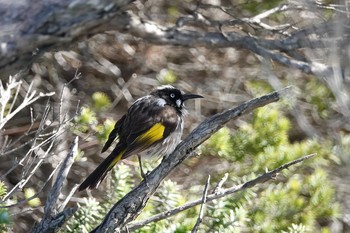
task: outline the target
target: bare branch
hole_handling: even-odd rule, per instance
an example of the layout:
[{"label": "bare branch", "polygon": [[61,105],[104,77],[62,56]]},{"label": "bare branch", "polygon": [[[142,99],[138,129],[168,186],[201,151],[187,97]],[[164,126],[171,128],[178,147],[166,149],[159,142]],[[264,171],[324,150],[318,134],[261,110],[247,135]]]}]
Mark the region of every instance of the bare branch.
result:
[{"label": "bare branch", "polygon": [[[55,214],[59,207],[57,201],[63,185],[63,183],[66,178],[72,164],[74,160],[74,156],[77,154],[78,148],[78,137],[75,137],[70,150],[67,156],[63,162],[57,175],[57,178],[51,190],[45,205],[44,210],[44,215],[40,222],[34,226],[34,227],[31,231],[32,233],[39,232],[54,232],[58,230],[60,226],[64,224],[67,219],[75,212],[74,210],[69,208],[64,211],[53,217],[53,214]],[[63,214],[70,209],[69,215]]]},{"label": "bare branch", "polygon": [[204,207],[207,201],[208,190],[210,182],[210,175],[209,175],[203,192],[202,201],[200,209],[196,223],[191,232],[192,233],[196,233],[198,231],[199,227],[200,224],[202,223],[204,211]]},{"label": "bare branch", "polygon": [[[47,97],[51,96],[55,94],[54,92],[48,93],[41,93],[37,96],[35,89],[33,92],[31,89],[32,85],[30,85],[25,97],[19,106],[14,109],[13,109],[14,101],[16,101],[18,91],[21,85],[21,81],[16,81],[15,78],[10,77],[6,89],[2,84],[2,82],[0,82],[0,97],[1,103],[0,108],[0,129],[2,129],[8,121],[24,108],[30,105],[34,102],[43,97]],[[11,105],[10,110],[14,111],[8,111],[8,112],[5,117],[5,111],[6,107],[10,100],[12,89],[16,89],[15,99],[11,101]]]},{"label": "bare branch", "polygon": [[[15,194],[18,189],[22,189],[27,183],[30,179],[40,167],[44,161],[46,157],[53,147],[54,141],[52,140],[48,148],[44,153],[42,157],[38,160],[37,159],[34,167],[28,166],[28,167],[27,171],[29,172],[28,176],[27,176],[19,181],[8,193],[4,196],[3,201],[5,201],[7,200]],[[26,153],[28,154],[23,157],[25,157],[30,154],[28,153]],[[24,159],[20,160],[23,161],[24,161]],[[10,170],[13,169],[12,167]],[[32,169],[29,169],[30,168]]]},{"label": "bare branch", "polygon": [[126,6],[132,2],[132,0],[109,1],[104,0],[100,0],[89,2],[79,0],[72,2],[67,0],[47,2],[42,2],[35,4],[28,0],[24,0],[19,4],[15,3],[9,4],[0,2],[0,21],[1,29],[0,39],[1,43],[0,54],[0,68],[2,71],[0,77],[7,77],[11,74],[16,73],[22,70],[28,70],[32,62],[47,50],[60,47],[67,48],[76,41],[98,33],[103,32],[108,29],[108,22]]},{"label": "bare branch", "polygon": [[[107,30],[115,30],[121,32],[127,32],[132,35],[156,44],[180,45],[188,47],[203,46],[212,48],[229,47],[243,48],[288,66],[294,67],[307,73],[322,74],[326,76],[331,69],[324,64],[310,63],[304,60],[292,58],[284,54],[288,51],[304,48],[328,48],[330,43],[345,41],[349,32],[348,26],[342,22],[343,36],[331,38],[323,36],[327,33],[331,35],[338,23],[330,21],[298,30],[289,23],[280,25],[270,25],[262,21],[274,13],[294,10],[298,11],[303,10],[308,11],[307,7],[302,5],[281,5],[249,18],[235,19],[220,21],[208,18],[196,11],[193,16],[182,16],[175,25],[167,27],[141,17],[131,12],[123,12],[123,8],[133,0],[120,1],[112,3],[108,1],[98,0],[95,4],[78,1],[71,5],[69,1],[61,1],[60,4],[42,5],[28,6],[28,21],[16,30],[24,30],[20,33],[9,30],[12,35],[20,35],[15,37],[5,34],[0,36],[2,47],[0,55],[0,67],[3,71],[0,76],[5,76],[14,71],[23,69],[29,65],[34,59],[47,50],[60,47],[65,48],[79,40]],[[192,20],[206,27],[213,27],[230,26],[243,23],[270,31],[278,31],[285,39],[267,39],[263,37],[255,37],[244,32],[224,32],[225,36],[219,30],[212,32],[203,32],[177,27],[185,25]],[[215,6],[232,17],[226,7]],[[199,8],[205,8],[205,4],[199,4]],[[40,16],[35,17],[37,12],[41,12]],[[286,32],[286,27],[292,32]],[[313,37],[307,36],[315,33]],[[14,8],[9,10],[19,11]],[[65,21],[60,21],[63,17]],[[18,21],[17,17],[14,22]]]},{"label": "bare branch", "polygon": [[278,31],[283,34],[288,35],[284,30],[292,26],[290,24],[286,24],[282,25],[272,26],[262,22],[262,20],[272,15],[280,12],[304,9],[300,6],[296,6],[284,4],[281,5],[268,10],[253,17],[247,18],[236,18],[231,14],[224,7],[217,5],[216,6],[205,4],[199,4],[198,8],[217,8],[231,16],[231,17],[235,19],[223,20],[216,20],[206,17],[198,11],[193,12],[193,15],[180,17],[176,23],[177,27],[182,27],[188,25],[195,26],[199,24],[202,27],[206,26],[214,27],[233,26],[245,24],[248,24],[252,26],[255,25],[261,28],[271,31]]},{"label": "bare branch", "polygon": [[228,177],[228,173],[225,173],[225,174],[220,181],[216,186],[213,191],[214,194],[221,192],[222,187],[223,185],[226,181]]},{"label": "bare branch", "polygon": [[296,68],[306,73],[312,73],[321,76],[328,76],[332,72],[332,68],[322,63],[313,61],[311,62],[305,60],[305,58],[299,60],[286,55],[281,50],[285,51],[294,50],[301,48],[310,48],[325,47],[326,43],[321,39],[311,40],[303,36],[290,36],[285,39],[267,39],[259,38],[249,35],[243,35],[236,32],[201,32],[162,26],[154,22],[143,19],[133,13],[129,12],[123,23],[127,24],[128,31],[135,36],[140,37],[153,43],[160,44],[168,44],[186,46],[186,47],[203,46],[212,48],[233,47],[247,49],[257,54],[275,61],[290,67]]},{"label": "bare branch", "polygon": [[[24,204],[31,200],[32,200],[38,197],[41,192],[42,192],[44,188],[51,179],[56,172],[59,167],[58,165],[51,173],[42,186],[40,190],[37,191],[34,195],[30,197],[16,202],[16,203],[8,205],[1,205],[0,208],[9,208]],[[16,190],[14,187],[11,191],[11,194],[4,197],[2,201],[6,201],[18,188],[16,187]],[[18,185],[23,183],[23,181],[20,181],[16,186]]]}]

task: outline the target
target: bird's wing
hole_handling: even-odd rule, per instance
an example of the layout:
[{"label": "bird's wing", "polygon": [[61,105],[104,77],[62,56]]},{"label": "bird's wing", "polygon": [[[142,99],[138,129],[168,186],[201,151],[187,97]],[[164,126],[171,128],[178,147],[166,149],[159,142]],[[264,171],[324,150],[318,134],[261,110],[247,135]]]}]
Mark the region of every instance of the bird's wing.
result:
[{"label": "bird's wing", "polygon": [[114,128],[109,135],[108,139],[103,148],[101,152],[102,153],[106,151],[110,146],[113,142],[114,141],[118,138],[118,135],[120,131],[126,117],[125,114],[122,118],[117,121],[114,127]]},{"label": "bird's wing", "polygon": [[[108,139],[103,147],[101,153],[105,152],[109,148],[113,142],[119,138],[121,141],[117,142],[127,145],[127,142],[130,141],[129,137],[133,135],[148,129],[149,128],[147,122],[150,118],[146,115],[137,113],[139,110],[144,111],[143,109],[147,108],[147,107],[151,106],[151,96],[145,96],[135,101],[130,107],[125,115],[120,119],[116,123],[113,130],[111,132],[108,137]],[[146,123],[141,125],[137,123],[135,128],[135,124],[136,122],[143,122]]]},{"label": "bird's wing", "polygon": [[[122,131],[126,136],[127,149],[123,156],[123,159],[140,152],[146,149],[165,138],[173,131],[168,129],[172,128],[175,129],[173,125],[168,124],[167,119],[164,114],[165,112],[169,113],[169,108],[176,116],[176,110],[171,107],[157,104],[157,101],[153,98],[145,98],[144,100],[130,107],[126,118],[124,122],[124,126]],[[168,109],[168,111],[164,110]]]}]

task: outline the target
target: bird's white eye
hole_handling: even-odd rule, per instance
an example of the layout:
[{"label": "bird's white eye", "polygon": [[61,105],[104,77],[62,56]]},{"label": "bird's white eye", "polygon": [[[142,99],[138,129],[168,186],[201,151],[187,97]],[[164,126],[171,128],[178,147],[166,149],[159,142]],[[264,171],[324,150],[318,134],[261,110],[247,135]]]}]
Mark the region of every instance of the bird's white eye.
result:
[{"label": "bird's white eye", "polygon": [[170,96],[171,98],[175,98],[175,94],[173,93],[171,93]]}]

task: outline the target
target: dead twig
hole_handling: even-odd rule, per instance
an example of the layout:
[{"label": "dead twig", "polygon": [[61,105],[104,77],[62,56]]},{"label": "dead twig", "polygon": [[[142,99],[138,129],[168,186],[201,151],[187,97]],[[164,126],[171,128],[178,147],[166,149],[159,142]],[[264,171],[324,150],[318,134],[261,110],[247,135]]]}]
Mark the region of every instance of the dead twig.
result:
[{"label": "dead twig", "polygon": [[57,175],[57,178],[51,190],[45,205],[44,210],[44,215],[40,222],[34,226],[30,233],[43,232],[56,232],[62,224],[63,225],[67,221],[68,217],[72,216],[76,210],[76,208],[69,208],[60,213],[56,213],[59,207],[58,198],[62,188],[64,180],[65,180],[72,164],[73,164],[74,158],[78,151],[78,137],[76,137],[73,142],[70,150],[67,156],[63,162]]},{"label": "dead twig", "polygon": [[199,227],[199,226],[202,222],[204,213],[204,208],[207,201],[208,190],[210,182],[210,175],[209,175],[203,192],[202,201],[200,209],[196,223],[191,232],[192,233],[196,233],[198,231]]}]

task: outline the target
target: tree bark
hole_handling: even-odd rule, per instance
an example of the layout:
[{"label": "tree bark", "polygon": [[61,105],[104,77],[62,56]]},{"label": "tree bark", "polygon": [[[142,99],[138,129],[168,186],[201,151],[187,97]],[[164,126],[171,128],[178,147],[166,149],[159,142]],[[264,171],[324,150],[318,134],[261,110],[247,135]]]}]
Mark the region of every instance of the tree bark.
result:
[{"label": "tree bark", "polygon": [[116,20],[117,16],[123,14],[124,8],[133,0],[116,0],[112,1],[104,0],[89,1],[79,0],[75,1],[65,0],[36,1],[26,0],[9,2],[0,0],[0,7],[0,80],[7,79],[9,75],[14,75],[20,72],[24,72],[30,69],[32,62],[39,57],[43,52],[58,49],[66,49],[74,46],[76,42],[108,30],[113,24],[107,23]]}]

